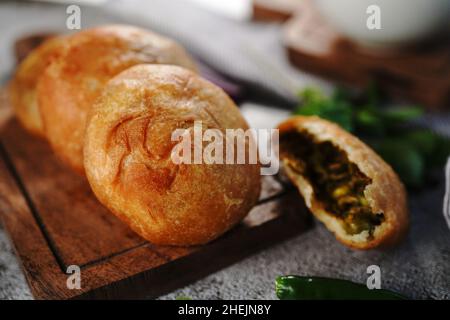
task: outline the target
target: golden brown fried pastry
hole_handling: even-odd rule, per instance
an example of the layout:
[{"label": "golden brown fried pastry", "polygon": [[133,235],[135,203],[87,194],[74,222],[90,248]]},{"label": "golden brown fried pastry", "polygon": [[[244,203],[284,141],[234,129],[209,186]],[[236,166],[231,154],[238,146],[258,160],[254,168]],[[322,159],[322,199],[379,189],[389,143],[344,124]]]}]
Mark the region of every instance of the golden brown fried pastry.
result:
[{"label": "golden brown fried pastry", "polygon": [[299,190],[311,212],[331,230],[341,242],[353,248],[366,249],[395,243],[406,233],[408,226],[408,215],[405,189],[395,172],[371,149],[357,138],[335,124],[317,117],[296,116],[279,125],[280,135],[280,160],[287,175]]},{"label": "golden brown fried pastry", "polygon": [[83,173],[83,139],[87,113],[109,79],[133,65],[144,63],[171,64],[178,65],[195,70],[194,63],[182,47],[173,41],[146,30],[129,26],[114,25],[94,28],[75,34],[67,38],[68,44],[66,50],[48,68],[39,81],[38,86],[39,107],[42,115],[46,135],[55,151],[75,169],[79,172]]},{"label": "golden brown fried pastry", "polygon": [[15,113],[21,124],[29,131],[34,134],[42,136],[44,135],[41,116],[39,112],[36,94],[36,88],[39,78],[48,66],[57,56],[60,51],[64,41],[62,37],[55,37],[47,40],[29,54],[21,63],[17,69],[14,77],[9,86],[9,94],[12,106],[14,107]]},{"label": "golden brown fried pastry", "polygon": [[133,230],[152,243],[170,245],[193,245],[206,243],[218,237],[240,221],[256,203],[260,190],[260,180],[259,165],[253,164],[175,164],[171,155],[177,148],[178,140],[172,141],[172,133],[177,129],[187,129],[191,137],[196,120],[201,121],[202,129],[218,129],[223,133],[225,129],[248,129],[247,124],[230,98],[219,88],[190,71],[176,66],[160,65],[139,65],[124,71],[109,82],[100,98],[91,110],[86,129],[84,152],[84,161],[87,178],[98,199],[116,215],[128,224]]}]

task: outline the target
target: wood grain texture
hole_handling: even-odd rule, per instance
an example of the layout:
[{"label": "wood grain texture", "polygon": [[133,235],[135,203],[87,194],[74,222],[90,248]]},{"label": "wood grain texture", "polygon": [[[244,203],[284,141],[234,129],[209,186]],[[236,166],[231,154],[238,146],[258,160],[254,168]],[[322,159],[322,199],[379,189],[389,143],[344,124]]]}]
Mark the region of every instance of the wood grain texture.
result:
[{"label": "wood grain texture", "polygon": [[283,39],[291,63],[304,70],[331,79],[359,87],[364,88],[374,81],[389,94],[423,104],[431,108],[440,108],[448,106],[450,102],[450,41],[437,44],[424,45],[420,48],[410,48],[402,51],[378,52],[358,47],[357,45],[343,38],[319,16],[310,0],[301,1],[298,13],[285,24]]},{"label": "wood grain texture", "polygon": [[252,19],[256,21],[262,21],[281,22],[285,21],[294,15],[299,6],[299,0],[253,0],[252,2],[253,12]]},{"label": "wood grain texture", "polygon": [[[20,261],[34,297],[40,299],[70,299],[74,298],[95,299],[156,297],[214,272],[276,242],[288,238],[305,230],[309,220],[304,204],[294,189],[284,186],[273,177],[265,178],[260,202],[241,224],[217,240],[205,246],[191,247],[169,247],[152,245],[139,237],[107,210],[96,200],[84,178],[71,171],[58,161],[44,141],[30,135],[19,126],[16,120],[9,116],[1,121],[0,136],[0,215],[2,222],[10,237]],[[67,277],[66,270],[69,265],[78,265],[81,269],[81,290],[69,290],[66,285]]]}]

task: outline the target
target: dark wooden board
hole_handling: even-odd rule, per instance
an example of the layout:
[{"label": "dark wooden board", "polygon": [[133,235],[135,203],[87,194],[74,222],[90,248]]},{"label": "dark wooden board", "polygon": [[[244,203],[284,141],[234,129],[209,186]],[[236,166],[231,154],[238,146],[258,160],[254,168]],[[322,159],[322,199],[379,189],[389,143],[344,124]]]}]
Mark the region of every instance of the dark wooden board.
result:
[{"label": "dark wooden board", "polygon": [[299,0],[252,0],[253,13],[252,18],[256,21],[266,21],[281,22],[285,21],[294,15],[299,6]]},{"label": "dark wooden board", "polygon": [[450,103],[450,41],[435,44],[423,45],[419,48],[409,48],[402,50],[382,52],[378,50],[372,50],[361,48],[342,37],[320,17],[310,0],[302,1],[295,17],[288,21],[285,26],[283,39],[290,61],[299,68],[328,78],[350,84],[362,88],[366,87],[371,81],[375,81],[390,94],[417,102],[433,108],[449,107]]},{"label": "dark wooden board", "polygon": [[[288,238],[305,230],[309,217],[302,201],[294,189],[285,186],[273,177],[264,178],[261,200],[241,224],[217,240],[204,246],[182,248],[152,245],[138,236],[97,202],[84,178],[72,172],[56,159],[46,142],[25,132],[7,110],[0,105],[0,115],[4,116],[0,124],[0,218],[11,239],[34,297],[40,299],[107,298],[131,298],[156,297],[196,280],[233,263],[269,245]],[[69,265],[78,265],[81,269],[81,290],[69,290],[66,285],[67,277],[66,270]]]}]

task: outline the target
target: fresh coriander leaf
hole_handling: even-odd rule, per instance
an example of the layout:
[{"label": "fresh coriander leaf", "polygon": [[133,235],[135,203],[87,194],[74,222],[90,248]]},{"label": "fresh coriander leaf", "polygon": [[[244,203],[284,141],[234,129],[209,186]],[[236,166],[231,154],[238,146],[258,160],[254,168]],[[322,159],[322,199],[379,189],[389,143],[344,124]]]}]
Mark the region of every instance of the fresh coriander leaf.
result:
[{"label": "fresh coriander leaf", "polygon": [[392,139],[390,140],[386,140],[374,146],[374,149],[379,153],[382,158],[392,166],[395,172],[399,175],[401,180],[409,187],[420,187],[423,183],[425,167],[424,159],[416,148],[405,140],[399,139]]},{"label": "fresh coriander leaf", "polygon": [[407,132],[401,136],[404,139],[410,144],[414,146],[421,154],[425,158],[426,166],[429,167],[434,167],[443,166],[447,159],[450,154],[450,139],[440,136],[433,132],[425,129],[415,129]]},{"label": "fresh coriander leaf", "polygon": [[433,155],[434,152],[438,146],[439,142],[439,138],[437,135],[430,131],[422,129],[417,129],[405,133],[402,137],[407,140],[409,144],[414,145],[417,150],[425,157],[429,157]]},{"label": "fresh coriander leaf", "polygon": [[350,132],[353,132],[353,117],[351,109],[345,105],[339,104],[334,109],[330,109],[320,115],[321,117],[336,123],[340,125],[341,127]]},{"label": "fresh coriander leaf", "polygon": [[365,97],[367,100],[367,106],[373,107],[375,108],[379,106],[380,104],[381,96],[380,91],[378,87],[375,82],[371,82],[367,87],[365,91]]},{"label": "fresh coriander leaf", "polygon": [[401,107],[388,109],[383,111],[382,115],[384,119],[393,123],[396,124],[413,120],[419,118],[422,114],[423,116],[423,109],[419,107],[415,106],[417,107]]},{"label": "fresh coriander leaf", "polygon": [[355,113],[355,125],[356,123],[358,133],[361,133],[365,135],[378,136],[383,136],[385,133],[385,126],[383,121],[379,115],[375,112],[369,109],[366,108],[359,110]]},{"label": "fresh coriander leaf", "polygon": [[331,100],[335,102],[344,102],[348,103],[351,99],[349,92],[345,89],[341,87],[337,87],[333,92],[332,97],[331,95]]},{"label": "fresh coriander leaf", "polygon": [[445,164],[447,159],[450,155],[450,139],[436,135],[436,144],[432,154],[429,158],[429,162],[430,166],[442,166]]},{"label": "fresh coriander leaf", "polygon": [[303,103],[296,109],[295,114],[310,116],[315,115],[336,123],[348,131],[353,131],[353,113],[351,107],[351,105],[344,101],[334,100],[323,95],[320,91],[308,88],[303,91],[300,95]]},{"label": "fresh coriander leaf", "polygon": [[430,131],[404,126],[404,124],[419,117],[423,114],[423,108],[415,106],[385,109],[380,106],[382,97],[376,85],[372,83],[367,89],[363,96],[357,97],[353,96],[345,89],[337,88],[331,96],[326,96],[320,89],[308,88],[302,91],[299,95],[303,101],[294,113],[304,115],[315,115],[336,123],[345,129],[364,139],[370,145],[391,165],[408,187],[419,187],[425,179],[425,168],[433,166],[442,166],[450,154],[450,140],[434,134]]},{"label": "fresh coriander leaf", "polygon": [[316,103],[321,102],[326,99],[321,90],[314,88],[309,87],[302,90],[299,94],[300,98],[304,104]]}]

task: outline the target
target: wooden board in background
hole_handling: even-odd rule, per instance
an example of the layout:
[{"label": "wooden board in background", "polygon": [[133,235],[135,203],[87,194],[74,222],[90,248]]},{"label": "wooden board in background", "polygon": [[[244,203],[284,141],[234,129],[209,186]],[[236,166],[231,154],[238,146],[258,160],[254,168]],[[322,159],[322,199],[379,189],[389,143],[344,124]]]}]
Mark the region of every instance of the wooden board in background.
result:
[{"label": "wooden board in background", "polygon": [[252,19],[256,21],[266,21],[281,22],[285,21],[294,15],[295,11],[298,9],[300,0],[253,0],[252,2],[253,12]]},{"label": "wooden board in background", "polygon": [[[131,298],[156,297],[188,284],[270,245],[300,233],[307,228],[309,217],[302,201],[295,190],[285,187],[273,177],[265,178],[260,202],[240,225],[217,240],[207,245],[187,248],[152,245],[141,238],[98,203],[84,178],[72,172],[56,159],[46,142],[31,136],[20,127],[15,119],[10,118],[1,124],[0,135],[0,218],[11,239],[34,297],[40,299],[107,298]],[[71,290],[66,287],[67,267],[74,264],[81,267],[81,290]]]},{"label": "wooden board in background", "polygon": [[326,78],[350,84],[362,88],[367,87],[370,82],[375,80],[379,86],[394,96],[406,98],[433,108],[439,108],[450,107],[450,41],[432,45],[424,45],[420,48],[411,48],[400,51],[383,52],[361,48],[340,36],[336,31],[325,22],[315,9],[311,0],[303,0],[295,17],[288,21],[285,26],[283,39],[290,61],[296,66],[306,71],[320,75]]}]

